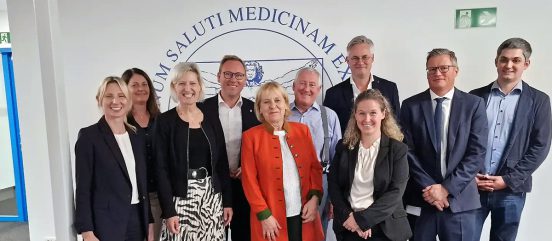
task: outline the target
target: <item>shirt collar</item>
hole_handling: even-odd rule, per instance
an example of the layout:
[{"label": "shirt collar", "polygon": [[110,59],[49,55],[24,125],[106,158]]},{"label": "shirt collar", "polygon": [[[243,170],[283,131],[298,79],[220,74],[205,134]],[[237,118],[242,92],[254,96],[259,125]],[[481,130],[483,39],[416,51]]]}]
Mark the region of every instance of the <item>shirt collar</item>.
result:
[{"label": "shirt collar", "polygon": [[377,138],[369,148],[364,148],[361,141],[359,141],[359,148],[362,149],[368,150],[375,147],[379,147],[381,139],[381,137],[380,137],[378,138]]},{"label": "shirt collar", "polygon": [[[520,94],[522,92],[523,86],[521,79],[512,90],[511,92],[512,94],[515,90],[519,90]],[[500,89],[500,85],[499,87],[497,80],[495,80],[492,85],[491,87],[491,91],[497,90],[503,93],[505,93]]]},{"label": "shirt collar", "polygon": [[[319,111],[320,109],[320,105],[315,101],[311,107],[309,107],[305,113],[310,111],[312,109],[318,110]],[[290,107],[292,111],[294,110],[298,110],[296,111],[300,112],[299,110],[296,106],[295,101],[294,101],[290,103]]]},{"label": "shirt collar", "polygon": [[444,97],[449,100],[452,100],[454,93],[455,89],[454,86],[451,90],[444,95],[443,96],[439,96],[430,89],[429,92],[430,90],[430,95],[432,100],[435,100],[433,99]]},{"label": "shirt collar", "polygon": [[[367,89],[372,89],[372,85],[374,78],[372,73],[370,73],[370,77],[368,87],[367,85]],[[357,88],[358,90],[358,88],[355,83],[353,79],[353,76],[350,77],[350,82],[353,87],[353,88]],[[361,91],[359,90],[359,92],[363,92]]]},{"label": "shirt collar", "polygon": [[[221,96],[220,91],[218,95],[217,93],[218,102],[220,107],[221,104],[227,107],[229,106],[224,101]],[[243,101],[242,102],[242,98],[240,95],[240,99],[239,97],[238,101],[235,106],[239,107],[240,108],[241,108]]]}]

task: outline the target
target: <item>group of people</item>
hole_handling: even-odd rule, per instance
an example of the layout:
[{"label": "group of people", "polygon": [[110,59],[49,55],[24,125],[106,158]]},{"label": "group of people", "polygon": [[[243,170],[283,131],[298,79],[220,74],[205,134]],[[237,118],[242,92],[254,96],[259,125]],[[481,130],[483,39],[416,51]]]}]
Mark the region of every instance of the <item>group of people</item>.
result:
[{"label": "group of people", "polygon": [[[254,102],[240,96],[247,79],[244,60],[234,55],[223,56],[217,76],[221,92],[204,100],[203,83],[200,70],[195,63],[178,63],[169,73],[171,96],[177,106],[161,114],[151,80],[145,72],[136,68],[125,71],[121,77],[107,77],[100,86],[96,98],[103,114],[98,123],[80,130],[75,147],[76,165],[75,228],[85,241],[226,240],[229,236],[234,241],[260,240],[323,241],[327,232],[333,230],[338,240],[448,240],[479,240],[486,217],[491,213],[491,240],[515,240],[527,192],[531,191],[531,175],[545,159],[550,148],[552,133],[550,97],[522,81],[522,74],[530,65],[531,45],[521,38],[509,38],[498,47],[495,63],[498,77],[488,85],[467,93],[454,87],[459,68],[455,53],[447,49],[433,49],[427,54],[426,69],[429,89],[404,100],[401,107],[396,84],[372,74],[371,69],[374,59],[374,43],[364,36],[357,36],[348,43],[346,60],[352,77],[326,90],[322,106],[316,102],[322,90],[319,71],[310,67],[299,69],[293,82],[294,99],[291,103],[286,90],[277,82],[266,82],[258,89]],[[327,228],[329,219],[333,219],[333,228]]]}]

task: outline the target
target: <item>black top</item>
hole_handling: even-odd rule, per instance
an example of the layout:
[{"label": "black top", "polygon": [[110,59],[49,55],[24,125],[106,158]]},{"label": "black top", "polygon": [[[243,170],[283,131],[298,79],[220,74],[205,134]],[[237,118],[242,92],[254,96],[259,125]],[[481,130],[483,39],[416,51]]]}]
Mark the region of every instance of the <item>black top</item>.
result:
[{"label": "black top", "polygon": [[208,141],[201,128],[190,128],[190,141],[189,146],[190,150],[189,153],[189,168],[192,169],[206,168],[210,176],[212,172],[211,170],[210,157],[210,149]]},{"label": "black top", "polygon": [[[162,218],[169,218],[177,215],[173,200],[173,196],[182,197],[187,197],[187,174],[191,157],[191,150],[195,144],[196,140],[191,138],[191,132],[188,123],[183,121],[177,114],[176,107],[161,114],[156,118],[153,143],[156,163],[156,169],[158,188],[158,195],[162,211]],[[205,114],[204,119],[201,125],[201,129],[208,142],[209,154],[208,159],[213,168],[209,168],[212,172],[212,181],[215,193],[222,193],[223,207],[232,207],[232,192],[224,136],[221,125]]]},{"label": "black top", "polygon": [[148,182],[147,187],[148,192],[157,192],[157,184],[155,176],[155,165],[153,149],[152,138],[153,134],[154,118],[149,118],[148,126],[142,127],[136,122],[132,115],[128,115],[128,123],[134,126],[138,129],[141,129],[141,131],[137,133],[143,135],[145,139],[145,144],[147,175]]}]

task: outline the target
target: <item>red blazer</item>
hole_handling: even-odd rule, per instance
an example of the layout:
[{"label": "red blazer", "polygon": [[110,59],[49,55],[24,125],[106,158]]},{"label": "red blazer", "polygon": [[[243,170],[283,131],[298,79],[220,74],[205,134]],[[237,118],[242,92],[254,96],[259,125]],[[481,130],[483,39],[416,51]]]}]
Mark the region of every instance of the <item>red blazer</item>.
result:
[{"label": "red blazer", "polygon": [[[251,240],[263,240],[261,221],[273,215],[282,227],[276,240],[288,241],[286,218],[286,211],[283,187],[283,164],[280,144],[278,136],[273,135],[273,128],[267,124],[261,124],[250,129],[243,133],[242,140],[242,182],[245,194],[251,208]],[[317,158],[311,135],[307,126],[299,123],[290,122],[285,124],[283,129],[287,131],[286,140],[295,159],[300,179],[302,206],[314,195],[322,196],[322,168]],[[316,241],[324,239],[319,215],[315,220],[302,225],[302,239]]]}]

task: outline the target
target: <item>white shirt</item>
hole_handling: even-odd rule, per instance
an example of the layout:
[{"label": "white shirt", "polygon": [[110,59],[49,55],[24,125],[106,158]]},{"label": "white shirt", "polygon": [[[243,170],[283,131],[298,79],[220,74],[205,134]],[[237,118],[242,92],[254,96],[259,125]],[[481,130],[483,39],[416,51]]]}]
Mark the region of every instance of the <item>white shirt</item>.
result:
[{"label": "white shirt", "polygon": [[125,134],[114,134],[115,138],[123,156],[129,177],[131,182],[132,190],[131,204],[137,204],[141,201],[139,201],[136,176],[135,158],[133,152],[133,151],[128,132],[123,133]]},{"label": "white shirt", "polygon": [[444,97],[445,99],[442,104],[443,112],[443,128],[441,131],[441,151],[440,155],[441,165],[441,173],[444,178],[446,175],[446,168],[447,170],[446,161],[447,142],[448,136],[448,130],[452,100],[454,92],[454,87],[450,91],[443,96],[439,96],[430,90],[430,94],[432,101],[432,108],[434,113],[436,105],[436,98]]},{"label": "white shirt", "polygon": [[230,171],[236,171],[239,166],[241,144],[242,134],[242,118],[241,114],[242,98],[240,97],[238,101],[234,107],[230,108],[224,101],[218,93],[218,107],[219,116],[222,127],[224,133],[226,149],[228,158],[229,168]]},{"label": "white shirt", "polygon": [[298,216],[301,212],[302,201],[301,200],[301,195],[300,180],[298,170],[295,161],[287,143],[285,139],[285,131],[274,131],[274,135],[277,135],[279,138],[281,148],[283,164],[283,178],[284,196],[286,207],[286,217]]},{"label": "white shirt", "polygon": [[380,143],[380,137],[368,148],[364,148],[360,142],[359,145],[359,149],[354,173],[354,177],[349,198],[349,200],[351,207],[354,211],[360,211],[369,207],[374,201],[373,193],[374,191],[374,172],[376,160],[379,151]]},{"label": "white shirt", "polygon": [[354,98],[355,100],[360,93],[369,89],[372,89],[373,76],[374,75],[370,74],[370,77],[368,85],[366,90],[361,91],[356,85],[354,81],[352,75],[350,78],[350,84],[351,82]]}]

